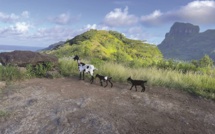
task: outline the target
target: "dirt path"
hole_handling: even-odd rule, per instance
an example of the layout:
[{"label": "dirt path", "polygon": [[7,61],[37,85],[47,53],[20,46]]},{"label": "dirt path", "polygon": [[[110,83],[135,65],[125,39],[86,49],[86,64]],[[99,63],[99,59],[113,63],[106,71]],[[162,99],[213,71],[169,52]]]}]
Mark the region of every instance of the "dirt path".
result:
[{"label": "dirt path", "polygon": [[87,80],[83,81],[75,78],[60,78],[56,79],[33,79],[29,80],[9,86],[4,90],[4,94],[0,99],[0,112],[5,114],[0,115],[0,134],[25,134],[29,133],[44,134],[113,134],[149,134],[153,133],[160,134],[215,134],[215,102],[191,96],[188,94],[181,91],[171,89],[152,87],[147,87],[145,92],[141,93],[139,88],[138,92],[128,90],[131,86],[128,84],[116,84],[115,82],[113,88],[108,87],[104,88],[100,86],[98,81],[91,85]]}]

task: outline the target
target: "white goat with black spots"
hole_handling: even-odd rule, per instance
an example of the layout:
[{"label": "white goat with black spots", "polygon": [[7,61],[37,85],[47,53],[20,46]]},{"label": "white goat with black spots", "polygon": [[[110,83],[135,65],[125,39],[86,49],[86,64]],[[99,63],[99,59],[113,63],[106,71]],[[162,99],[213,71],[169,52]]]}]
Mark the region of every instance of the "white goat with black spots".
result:
[{"label": "white goat with black spots", "polygon": [[85,72],[90,74],[91,76],[91,83],[92,83],[94,79],[93,72],[94,74],[94,70],[98,70],[93,66],[95,65],[87,64],[86,64],[80,61],[78,56],[77,55],[72,59],[77,60],[79,72],[80,72],[80,80],[81,78],[81,73],[83,73],[83,80],[86,78],[84,76]]}]

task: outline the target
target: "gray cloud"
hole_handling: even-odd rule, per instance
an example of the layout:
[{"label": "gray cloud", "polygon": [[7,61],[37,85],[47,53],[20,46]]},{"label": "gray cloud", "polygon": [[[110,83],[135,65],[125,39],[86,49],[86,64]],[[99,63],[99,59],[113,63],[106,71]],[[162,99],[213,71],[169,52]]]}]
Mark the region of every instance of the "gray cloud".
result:
[{"label": "gray cloud", "polygon": [[81,15],[73,16],[72,16],[68,13],[63,13],[55,17],[49,18],[50,21],[56,24],[62,25],[66,25],[71,23],[74,22],[78,21],[81,17]]},{"label": "gray cloud", "polygon": [[173,11],[166,12],[162,12],[158,10],[156,10],[152,13],[148,15],[141,16],[141,17],[140,21],[144,24],[154,25],[158,25],[163,24],[167,22],[182,21],[200,24],[211,24],[215,23],[215,1],[207,0],[203,0],[205,1],[195,1],[191,2],[177,10]]}]

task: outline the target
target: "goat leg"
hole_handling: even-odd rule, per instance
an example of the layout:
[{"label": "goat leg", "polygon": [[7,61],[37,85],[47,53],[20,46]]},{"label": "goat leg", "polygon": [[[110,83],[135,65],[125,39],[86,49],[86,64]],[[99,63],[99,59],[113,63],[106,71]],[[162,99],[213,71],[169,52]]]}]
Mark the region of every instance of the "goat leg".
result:
[{"label": "goat leg", "polygon": [[91,84],[92,84],[94,80],[94,76],[91,76]]},{"label": "goat leg", "polygon": [[85,78],[85,74],[84,76],[85,72],[83,70],[83,81]]},{"label": "goat leg", "polygon": [[113,83],[109,80],[110,84],[111,82],[111,87],[113,87]]},{"label": "goat leg", "polygon": [[137,92],[137,88],[135,84],[135,88]]},{"label": "goat leg", "polygon": [[131,91],[134,85],[132,85],[130,89]]},{"label": "goat leg", "polygon": [[142,92],[146,91],[145,90],[145,86],[143,84],[142,89],[141,93]]},{"label": "goat leg", "polygon": [[107,79],[106,81],[106,85],[103,87],[107,87],[108,83]]},{"label": "goat leg", "polygon": [[100,85],[103,86],[103,83],[101,79],[100,81]]},{"label": "goat leg", "polygon": [[80,74],[79,78],[81,81],[81,71]]}]

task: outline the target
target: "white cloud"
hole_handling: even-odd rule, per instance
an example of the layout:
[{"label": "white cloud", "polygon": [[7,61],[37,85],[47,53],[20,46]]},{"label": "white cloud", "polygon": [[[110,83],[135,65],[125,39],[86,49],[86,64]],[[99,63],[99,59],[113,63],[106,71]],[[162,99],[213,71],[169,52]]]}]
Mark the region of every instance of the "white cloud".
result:
[{"label": "white cloud", "polygon": [[104,21],[104,23],[109,26],[127,26],[135,24],[138,22],[138,17],[137,17],[134,15],[128,13],[128,7],[127,7],[123,10],[119,8],[113,9],[115,10],[110,12],[105,16]]},{"label": "white cloud", "polygon": [[96,29],[97,25],[95,24],[91,25],[89,23],[86,27],[86,29]]},{"label": "white cloud", "polygon": [[30,17],[30,13],[27,11],[23,11],[21,15],[21,16],[25,18],[29,18]]},{"label": "white cloud", "polygon": [[158,10],[156,10],[152,13],[148,15],[141,16],[141,22],[144,24],[148,24],[153,25],[162,24],[168,22],[183,21],[200,24],[211,24],[215,23],[215,13],[214,15],[215,9],[215,1],[213,0],[207,0],[201,1],[197,0],[192,2],[191,2],[177,10],[166,12],[162,12]]},{"label": "white cloud", "polygon": [[79,20],[81,16],[82,15],[72,16],[68,13],[63,13],[55,17],[49,18],[50,21],[60,25],[66,25],[72,23],[70,22],[75,22]]},{"label": "white cloud", "polygon": [[30,17],[30,13],[28,11],[24,11],[19,15],[17,15],[13,13],[9,14],[8,14],[1,12],[0,13],[0,22],[7,23],[13,23],[17,21],[20,21],[24,18],[29,18]]},{"label": "white cloud", "polygon": [[178,14],[181,18],[185,20],[185,19],[188,20],[193,21],[199,23],[214,23],[215,21],[215,1],[207,0],[205,1],[194,1],[181,8],[178,12]]},{"label": "white cloud", "polygon": [[85,27],[81,29],[84,31],[86,31],[92,29],[102,30],[106,30],[111,29],[109,27],[105,25],[100,25],[94,24],[90,25],[92,24],[86,24],[88,25],[84,26]]},{"label": "white cloud", "polygon": [[16,25],[12,25],[8,27],[1,28],[0,31],[1,37],[11,37],[25,35],[29,30],[30,26],[31,25],[25,22],[18,22],[16,23],[14,24]]},{"label": "white cloud", "polygon": [[149,22],[155,24],[156,24],[160,23],[162,15],[164,14],[162,13],[158,10],[155,10],[154,12],[148,15],[144,16],[141,17],[141,21],[144,22]]},{"label": "white cloud", "polygon": [[25,22],[17,22],[13,28],[11,28],[20,33],[24,33],[28,32],[30,25]]},{"label": "white cloud", "polygon": [[12,22],[20,18],[18,17],[20,16],[15,15],[14,13],[10,14],[6,14],[2,12],[0,12],[0,21],[5,22],[5,23],[8,22]]}]

